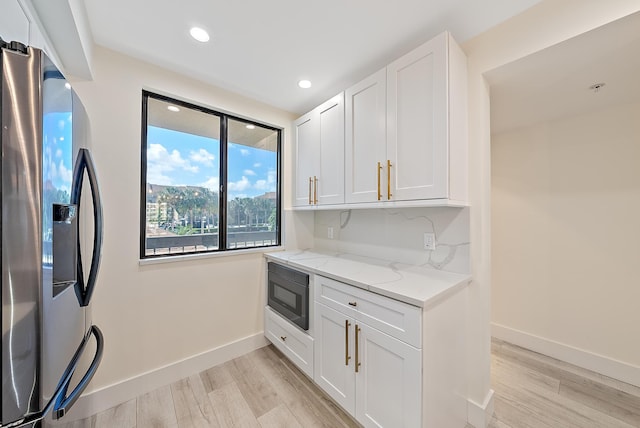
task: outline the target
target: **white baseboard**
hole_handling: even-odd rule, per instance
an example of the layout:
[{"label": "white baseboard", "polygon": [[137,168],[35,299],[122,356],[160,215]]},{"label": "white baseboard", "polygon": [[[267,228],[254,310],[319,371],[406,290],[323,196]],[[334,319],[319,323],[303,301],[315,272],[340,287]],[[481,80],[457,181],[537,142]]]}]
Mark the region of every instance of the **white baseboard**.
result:
[{"label": "white baseboard", "polygon": [[485,398],[484,403],[479,404],[469,399],[467,412],[468,416],[468,423],[476,428],[486,428],[490,422],[494,412],[494,391],[490,389]]},{"label": "white baseboard", "polygon": [[638,387],[640,387],[640,367],[636,366],[594,353],[557,342],[508,327],[495,323],[491,323],[491,332],[493,337],[557,359],[574,365]]},{"label": "white baseboard", "polygon": [[61,420],[66,422],[85,418],[113,407],[151,391],[225,362],[265,346],[269,343],[262,332],[187,358],[168,365],[133,377],[86,394],[80,397],[66,417]]}]

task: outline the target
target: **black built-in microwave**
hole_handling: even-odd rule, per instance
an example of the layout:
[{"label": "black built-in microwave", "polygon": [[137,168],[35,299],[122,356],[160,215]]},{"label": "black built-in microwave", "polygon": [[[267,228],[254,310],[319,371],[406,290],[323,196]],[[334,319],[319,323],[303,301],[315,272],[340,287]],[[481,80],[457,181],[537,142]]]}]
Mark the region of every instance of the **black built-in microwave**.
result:
[{"label": "black built-in microwave", "polygon": [[309,329],[309,275],[273,262],[268,262],[268,305],[274,310],[296,325],[305,330]]}]

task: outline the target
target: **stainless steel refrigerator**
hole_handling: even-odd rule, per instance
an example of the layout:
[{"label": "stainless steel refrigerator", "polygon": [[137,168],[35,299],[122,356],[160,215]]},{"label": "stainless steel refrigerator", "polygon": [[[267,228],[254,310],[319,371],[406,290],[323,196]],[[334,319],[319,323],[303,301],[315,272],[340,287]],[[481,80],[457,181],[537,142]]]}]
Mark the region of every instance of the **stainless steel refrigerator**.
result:
[{"label": "stainless steel refrigerator", "polygon": [[[90,132],[87,115],[69,83],[42,51],[15,42],[7,43],[0,38],[0,67],[2,71],[0,91],[1,139],[1,217],[0,221],[2,280],[2,399],[1,427],[41,427],[66,422],[65,416],[91,380],[101,361],[104,344],[101,330],[92,323],[90,306],[99,267],[102,242],[102,209],[95,170],[89,150]],[[84,181],[88,181],[88,192],[82,193]]]}]

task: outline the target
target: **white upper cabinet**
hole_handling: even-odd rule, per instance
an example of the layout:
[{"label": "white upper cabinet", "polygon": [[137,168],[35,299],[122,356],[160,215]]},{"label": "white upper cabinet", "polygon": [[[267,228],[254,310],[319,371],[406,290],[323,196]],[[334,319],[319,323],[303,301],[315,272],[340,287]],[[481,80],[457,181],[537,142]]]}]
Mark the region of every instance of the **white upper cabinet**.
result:
[{"label": "white upper cabinet", "polygon": [[293,206],[313,206],[327,204],[344,204],[344,95],[341,93],[311,111],[294,122],[296,136],[295,149],[295,185]]},{"label": "white upper cabinet", "polygon": [[390,64],[387,68],[387,157],[386,162],[388,187],[392,190],[386,194],[388,199],[400,200],[448,198],[448,140],[447,37],[446,32]]},{"label": "white upper cabinet", "polygon": [[437,200],[464,205],[467,200],[467,148],[466,57],[448,33],[442,34],[393,62],[384,69],[362,81],[346,91],[346,128],[345,149],[346,171],[346,202],[425,201]]},{"label": "white upper cabinet", "polygon": [[386,69],[382,69],[345,91],[345,111],[346,117],[345,132],[345,199],[347,203],[353,203],[377,201],[382,198],[382,171],[378,167],[378,163],[386,161]]},{"label": "white upper cabinet", "polygon": [[[295,205],[352,204],[373,203],[375,207],[388,206],[435,206],[439,205],[464,206],[468,203],[468,169],[467,84],[466,57],[449,33],[445,32],[393,62],[386,67],[345,91],[344,110],[344,169],[334,174],[329,182],[323,177],[316,183],[316,173],[298,172]],[[301,120],[316,117],[321,113],[317,109],[295,122],[300,127]],[[325,164],[326,160],[322,149],[312,160]],[[339,184],[335,180],[344,174],[343,194],[339,195]],[[329,145],[331,154],[339,157],[337,145]],[[316,134],[325,135],[322,131],[315,130]],[[298,165],[303,163],[298,155]],[[326,175],[326,170],[317,174]]]}]

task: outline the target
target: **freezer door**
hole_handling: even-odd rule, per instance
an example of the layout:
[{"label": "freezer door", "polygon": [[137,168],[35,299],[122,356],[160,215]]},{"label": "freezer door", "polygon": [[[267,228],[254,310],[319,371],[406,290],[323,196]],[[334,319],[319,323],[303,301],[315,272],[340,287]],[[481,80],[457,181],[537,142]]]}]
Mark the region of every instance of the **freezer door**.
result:
[{"label": "freezer door", "polygon": [[41,154],[42,120],[40,97],[40,56],[31,52],[27,54],[1,49],[0,64],[2,71],[0,87],[1,137],[2,160],[1,169],[1,213],[2,315],[2,425],[21,419],[39,410],[39,384],[40,316],[39,299],[42,275],[41,270],[42,246],[42,212],[40,203],[42,196],[42,158]]}]

